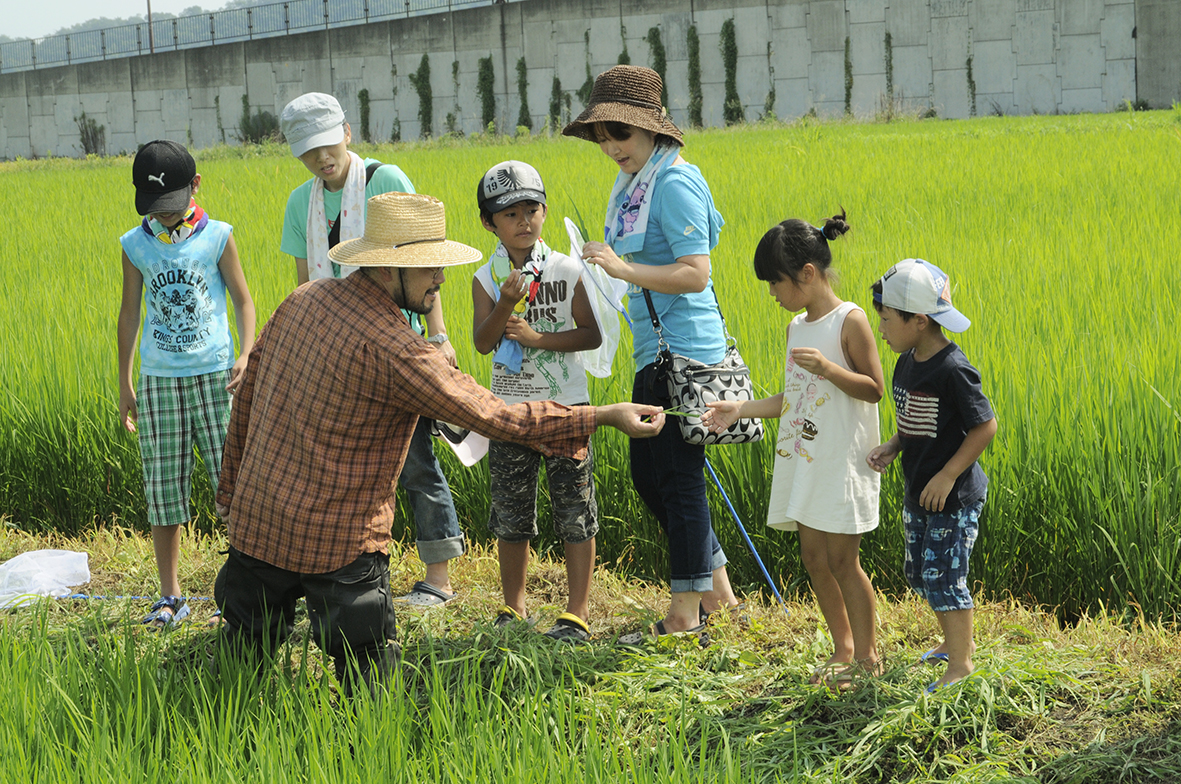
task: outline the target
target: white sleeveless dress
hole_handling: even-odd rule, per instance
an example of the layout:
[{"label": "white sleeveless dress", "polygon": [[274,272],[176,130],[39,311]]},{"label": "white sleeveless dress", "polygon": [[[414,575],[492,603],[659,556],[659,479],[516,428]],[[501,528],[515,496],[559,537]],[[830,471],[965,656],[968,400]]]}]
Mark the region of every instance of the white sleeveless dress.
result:
[{"label": "white sleeveless dress", "polygon": [[860,534],[878,527],[880,476],[865,463],[869,451],[880,443],[877,405],[854,399],[841,391],[829,380],[798,367],[790,355],[792,347],[814,347],[836,365],[851,370],[841,348],[841,333],[846,316],[860,307],[846,301],[815,322],[806,322],[806,312],[796,316],[790,324],[785,371],[785,382],[767,524],[779,530],[797,530],[800,523],[810,528],[831,533]]}]

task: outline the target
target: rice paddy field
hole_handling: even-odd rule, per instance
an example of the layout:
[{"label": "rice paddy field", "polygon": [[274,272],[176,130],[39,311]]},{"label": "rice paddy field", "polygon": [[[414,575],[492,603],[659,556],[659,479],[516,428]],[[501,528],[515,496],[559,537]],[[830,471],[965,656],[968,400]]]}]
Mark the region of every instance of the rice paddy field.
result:
[{"label": "rice paddy field", "polygon": [[[992,482],[971,575],[981,598],[1009,597],[1055,609],[1062,621],[1076,621],[1082,613],[1137,608],[1151,618],[1175,619],[1181,595],[1181,343],[1175,327],[1181,282],[1173,266],[1181,231],[1176,172],[1181,170],[1181,114],[1176,112],[863,124],[816,122],[691,133],[684,154],[705,173],[727,225],[711,260],[721,304],[759,388],[771,395],[780,389],[787,315],[751,273],[752,250],[766,228],[789,216],[817,220],[844,207],[854,231],[833,245],[840,293],[871,311],[868,286],[903,257],[923,257],[951,273],[955,303],[974,323],[957,341],[981,371],[1001,429],[981,461]],[[121,281],[118,236],[136,223],[129,159],[21,161],[0,165],[0,209],[8,222],[0,247],[8,274],[0,292],[0,514],[11,529],[73,535],[111,524],[145,529],[137,444],[118,428],[115,329]],[[596,146],[570,139],[475,139],[357,149],[403,168],[418,188],[447,203],[449,236],[489,252],[492,238],[479,223],[472,193],[478,176],[497,161],[514,157],[536,165],[548,185],[550,212],[545,238],[565,250],[560,218],[569,215],[596,233],[614,169]],[[281,146],[198,152],[202,205],[232,225],[261,324],[295,284],[294,265],[278,248],[285,198],[308,174]],[[630,486],[624,440],[612,431],[596,435],[601,561],[629,575],[659,581],[665,574],[663,536]],[[808,589],[795,538],[763,528],[774,440],[711,449],[708,456],[775,578],[788,594]],[[881,526],[863,541],[863,560],[881,592],[903,595],[899,468],[884,478]],[[470,348],[472,267],[448,271],[444,315],[462,367],[486,382],[490,362]],[[464,469],[447,456],[445,465],[465,528],[476,542],[487,541],[487,468]],[[715,526],[731,558],[734,581],[746,591],[757,591],[761,579],[719,494],[714,492]],[[617,356],[614,378],[594,381],[595,402],[626,399],[633,369],[626,343]],[[210,494],[199,478],[194,511],[198,530],[214,530]],[[889,398],[879,405],[884,437],[894,431]],[[880,344],[888,384],[895,358]],[[543,552],[558,545],[546,534],[537,544]]]}]

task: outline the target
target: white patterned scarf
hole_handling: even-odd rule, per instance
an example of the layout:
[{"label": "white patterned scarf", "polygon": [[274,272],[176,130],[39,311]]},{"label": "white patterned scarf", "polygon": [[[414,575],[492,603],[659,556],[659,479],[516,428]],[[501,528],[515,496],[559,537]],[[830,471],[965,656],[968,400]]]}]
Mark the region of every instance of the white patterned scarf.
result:
[{"label": "white patterned scarf", "polygon": [[627,174],[622,171],[618,174],[609,198],[605,223],[605,240],[620,257],[642,249],[648,222],[652,194],[656,179],[679,158],[679,146],[674,143],[665,142],[657,144],[644,166],[634,174]]},{"label": "white patterned scarf", "polygon": [[[309,280],[337,277],[345,277],[359,268],[352,266],[336,264],[327,256],[329,228],[324,205],[324,180],[317,176],[313,181],[310,194],[306,230]],[[341,196],[341,210],[337,219],[341,224],[339,237],[341,242],[362,237],[364,233],[366,175],[364,161],[355,153],[348,151],[350,164]]]}]

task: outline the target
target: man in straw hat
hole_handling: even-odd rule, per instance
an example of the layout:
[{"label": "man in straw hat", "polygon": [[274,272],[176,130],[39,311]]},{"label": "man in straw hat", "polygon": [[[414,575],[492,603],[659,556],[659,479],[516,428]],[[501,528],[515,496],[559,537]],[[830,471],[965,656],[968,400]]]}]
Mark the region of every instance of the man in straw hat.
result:
[{"label": "man in straw hat", "polygon": [[570,408],[548,401],[507,405],[453,366],[410,327],[401,309],[426,315],[435,306],[446,267],[478,261],[479,251],[446,239],[444,204],[429,196],[389,192],[369,199],[364,237],[339,244],[331,252],[332,260],[362,268],[360,273],[299,288],[280,305],[257,339],[233,408],[217,496],[218,512],[227,522],[230,548],[214,589],[228,639],[254,653],[280,642],[292,631],[296,598],[305,596],[312,627],[322,648],[334,657],[338,676],[349,693],[357,676],[369,687],[392,666],[389,641],[397,636],[389,583],[388,549],[397,482],[419,415],[446,421],[494,439],[526,444],[543,453],[581,459],[597,426],[613,426],[634,438],[657,434],[665,419],[659,407],[631,404]]}]

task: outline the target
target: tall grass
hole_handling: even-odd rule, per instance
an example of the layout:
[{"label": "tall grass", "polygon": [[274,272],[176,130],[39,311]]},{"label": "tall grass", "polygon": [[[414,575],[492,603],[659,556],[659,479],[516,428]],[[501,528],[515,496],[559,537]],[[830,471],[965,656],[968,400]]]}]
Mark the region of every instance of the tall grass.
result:
[{"label": "tall grass", "polygon": [[[712,260],[722,308],[760,387],[770,394],[780,389],[786,320],[751,271],[752,250],[766,228],[789,216],[818,220],[844,206],[855,231],[833,244],[842,296],[869,308],[868,285],[896,260],[917,255],[951,273],[956,304],[974,323],[957,341],[981,371],[1001,429],[982,461],[992,485],[971,575],[988,594],[1011,594],[1053,606],[1069,619],[1085,608],[1137,604],[1151,614],[1174,614],[1181,599],[1181,342],[1172,326],[1181,301],[1181,281],[1169,265],[1181,234],[1174,173],[1181,164],[1181,140],[1171,112],[1066,118],[1002,118],[867,126],[811,123],[690,134],[684,155],[703,169],[727,224]],[[116,425],[115,320],[120,286],[117,236],[135,224],[128,160],[3,164],[0,209],[16,224],[0,236],[0,255],[10,273],[0,292],[3,390],[0,394],[0,511],[21,527],[78,530],[112,517],[142,525],[144,514],[136,446]],[[505,157],[529,160],[546,178],[550,209],[546,239],[564,250],[560,217],[578,214],[594,232],[614,173],[593,145],[562,139],[524,143],[404,146],[360,150],[403,167],[418,188],[447,202],[449,236],[488,251],[492,238],[478,222],[470,187],[481,172]],[[277,250],[286,195],[308,175],[284,149],[212,152],[199,157],[202,202],[212,215],[232,223],[261,322],[295,285],[294,265]],[[609,431],[596,436],[597,484],[603,523],[599,547],[605,561],[656,579],[665,573],[663,536],[630,487],[625,440]],[[803,586],[795,537],[763,531],[773,453],[771,440],[752,446],[713,448],[709,454],[755,540],[786,587]],[[895,468],[883,482],[882,526],[863,541],[863,559],[880,587],[901,593],[900,476]],[[470,348],[469,268],[449,270],[443,296],[447,321],[462,367],[486,383],[490,362]],[[464,526],[476,538],[487,537],[487,468],[463,469],[443,455]],[[755,588],[758,574],[720,501],[714,497],[715,522],[739,584]],[[624,399],[630,394],[630,346],[623,345],[612,378],[591,383],[596,402]],[[893,432],[893,404],[880,404],[884,435]],[[211,525],[207,490],[197,494],[202,525]],[[880,345],[888,383],[894,356]],[[558,545],[545,533],[542,548]]]}]

